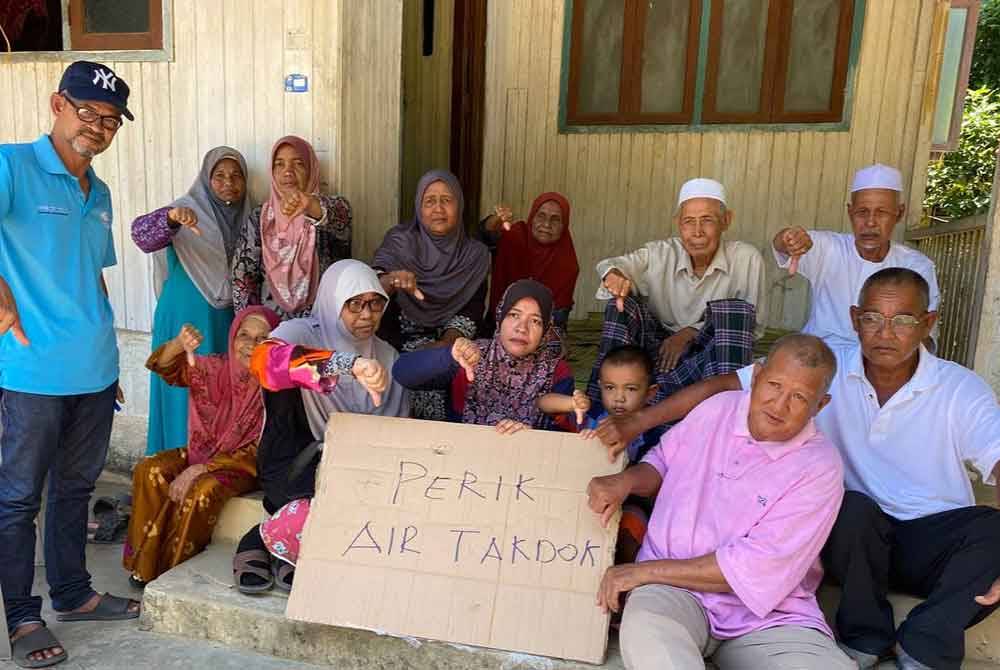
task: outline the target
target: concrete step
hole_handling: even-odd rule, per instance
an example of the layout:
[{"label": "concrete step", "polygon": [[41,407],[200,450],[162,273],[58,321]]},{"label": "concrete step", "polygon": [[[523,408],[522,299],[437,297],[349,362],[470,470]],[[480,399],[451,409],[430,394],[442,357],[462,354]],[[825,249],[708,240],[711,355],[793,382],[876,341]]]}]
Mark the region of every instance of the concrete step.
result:
[{"label": "concrete step", "polygon": [[267,517],[262,505],[263,491],[257,491],[230,499],[224,506],[214,529],[212,539],[212,544],[238,544],[239,541],[248,530],[259,523]]},{"label": "concrete step", "polygon": [[[239,649],[303,662],[355,670],[413,669],[434,668],[441,670],[592,670],[599,666],[452,644],[381,635],[366,631],[290,621],[284,615],[287,598],[278,589],[261,596],[245,596],[232,587],[230,562],[235,546],[216,543],[201,554],[163,575],[146,587],[143,599],[142,627],[153,632],[221,643]],[[967,659],[963,666],[964,670],[1000,670],[997,641],[1000,637],[1000,620],[992,617],[967,632]],[[893,595],[891,599],[899,622],[920,600],[907,596]],[[612,635],[606,663],[601,668],[620,670],[624,668],[617,645],[616,636]],[[831,617],[838,595],[838,589],[825,587],[820,594],[824,609]],[[893,670],[895,664],[885,663],[879,670]]]},{"label": "concrete step", "polygon": [[[244,650],[300,661],[354,670],[421,670],[427,668],[445,670],[594,670],[597,666],[579,662],[559,660],[452,644],[381,635],[372,632],[292,621],[284,617],[286,598],[277,590],[258,596],[244,596],[232,586],[231,563],[234,545],[217,543],[211,545],[201,554],[171,570],[145,587],[141,626],[154,632],[218,642]],[[613,639],[603,669],[621,670],[624,666]]]},{"label": "concrete step", "polygon": [[[226,504],[214,531],[212,544],[205,552],[154,581],[146,588],[144,619],[158,632],[202,638],[281,657],[315,663],[339,662],[350,668],[414,667],[467,668],[551,668],[557,670],[594,667],[587,664],[564,662],[433,642],[419,642],[354,630],[293,622],[284,619],[285,599],[279,590],[259,597],[244,596],[232,587],[230,566],[234,546],[247,531],[267,516],[262,506],[263,493],[257,492],[235,498]],[[963,668],[1000,670],[1000,614],[996,614],[966,632],[967,660]],[[820,603],[829,621],[833,620],[839,598],[839,588],[824,585],[819,592]],[[890,597],[898,625],[921,600],[893,593]],[[621,659],[613,638],[605,668],[622,668]]]}]

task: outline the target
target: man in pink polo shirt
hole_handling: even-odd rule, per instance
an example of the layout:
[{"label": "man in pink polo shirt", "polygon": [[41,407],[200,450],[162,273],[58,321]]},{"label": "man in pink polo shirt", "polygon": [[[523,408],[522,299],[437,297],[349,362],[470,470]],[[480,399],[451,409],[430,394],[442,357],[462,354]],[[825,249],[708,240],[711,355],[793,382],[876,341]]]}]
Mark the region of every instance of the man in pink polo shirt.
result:
[{"label": "man in pink polo shirt", "polygon": [[813,417],[831,400],[827,392],[836,371],[836,357],[818,337],[792,334],[776,342],[765,364],[758,369],[752,391],[729,391],[706,400],[670,431],[640,464],[616,475],[592,479],[588,491],[590,508],[608,522],[628,495],[656,496],[655,507],[636,563],[609,567],[597,595],[598,606],[618,612],[621,594],[630,592],[623,613],[620,639],[625,666],[631,670],[703,668],[707,657],[723,670],[777,669],[832,670],[857,667],[837,646],[814,597],[822,575],[818,557],[836,518],[843,495],[843,464],[837,451],[815,427]]}]

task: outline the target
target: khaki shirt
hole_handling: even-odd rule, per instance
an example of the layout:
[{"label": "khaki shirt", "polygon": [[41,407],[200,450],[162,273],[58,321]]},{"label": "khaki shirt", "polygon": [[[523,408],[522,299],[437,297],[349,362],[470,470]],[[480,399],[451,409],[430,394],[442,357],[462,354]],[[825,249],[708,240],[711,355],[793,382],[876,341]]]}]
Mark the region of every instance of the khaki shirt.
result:
[{"label": "khaki shirt", "polygon": [[[602,279],[611,269],[617,269],[630,278],[639,294],[646,298],[653,315],[672,333],[686,327],[700,329],[707,302],[722,299],[741,299],[756,306],[757,320],[754,337],[759,338],[763,335],[768,315],[766,277],[762,255],[753,245],[739,241],[722,241],[716,254],[703,276],[699,278],[694,273],[689,255],[683,246],[680,237],[653,241],[630,253],[601,261],[597,265],[597,272]],[[609,300],[613,296],[601,283],[596,296],[599,300]]]}]

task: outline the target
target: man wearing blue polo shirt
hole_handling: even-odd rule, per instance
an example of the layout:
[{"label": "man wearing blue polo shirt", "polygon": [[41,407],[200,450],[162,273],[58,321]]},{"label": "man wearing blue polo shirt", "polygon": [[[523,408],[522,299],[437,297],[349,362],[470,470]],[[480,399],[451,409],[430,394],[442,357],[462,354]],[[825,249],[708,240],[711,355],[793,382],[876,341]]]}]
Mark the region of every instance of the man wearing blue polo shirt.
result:
[{"label": "man wearing blue polo shirt", "polygon": [[138,617],[138,602],[94,592],[84,561],[88,502],[107,455],[117,388],[118,358],[112,312],[101,270],[117,263],[112,238],[112,208],[109,190],[91,169],[92,158],[108,148],[125,118],[133,118],[127,107],[129,88],[112,70],[100,64],[80,61],[69,65],[49,103],[54,119],[51,133],[30,144],[0,144],[0,412],[4,424],[0,443],[0,578],[15,661],[24,668],[62,663],[68,655],[40,618],[41,598],[33,595],[35,533],[34,521],[39,511],[43,482],[48,474],[49,484],[44,543],[46,570],[52,604],[61,621],[112,620]]}]

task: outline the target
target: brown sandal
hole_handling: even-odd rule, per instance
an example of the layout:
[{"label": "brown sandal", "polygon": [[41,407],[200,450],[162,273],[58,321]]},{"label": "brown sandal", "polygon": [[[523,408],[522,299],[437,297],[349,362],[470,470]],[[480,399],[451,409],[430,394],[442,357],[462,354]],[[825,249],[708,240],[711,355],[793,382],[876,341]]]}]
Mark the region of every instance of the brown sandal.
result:
[{"label": "brown sandal", "polygon": [[[274,586],[274,576],[272,575],[270,555],[266,551],[258,549],[241,551],[235,555],[233,561],[234,581],[238,589],[242,593],[251,595],[266,592]],[[242,583],[243,575],[253,575],[264,580],[264,584],[256,585],[247,585]]]}]

